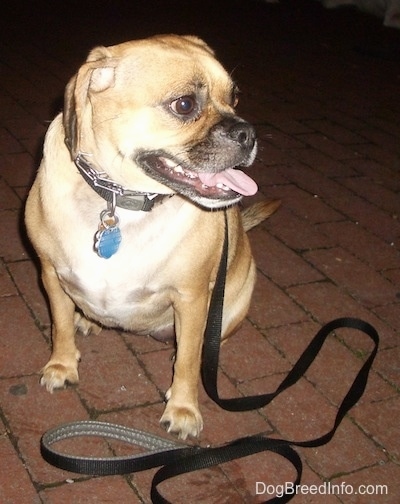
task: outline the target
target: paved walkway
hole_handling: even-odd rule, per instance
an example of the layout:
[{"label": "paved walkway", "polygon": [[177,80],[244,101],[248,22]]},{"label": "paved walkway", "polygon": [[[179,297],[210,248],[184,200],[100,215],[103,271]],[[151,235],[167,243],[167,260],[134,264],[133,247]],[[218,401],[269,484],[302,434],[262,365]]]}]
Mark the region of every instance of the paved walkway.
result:
[{"label": "paved walkway", "polygon": [[[250,233],[259,269],[258,281],[248,318],[240,332],[222,348],[220,377],[222,393],[232,395],[272,391],[319,327],[336,316],[361,316],[380,331],[381,345],[364,397],[345,418],[334,439],[323,448],[298,450],[304,463],[303,490],[328,482],[343,486],[338,495],[296,495],[294,503],[398,504],[400,492],[400,363],[400,270],[399,251],[400,175],[400,32],[383,28],[379,20],[348,9],[328,11],[312,0],[282,0],[279,5],[255,1],[114,1],[29,2],[5,0],[0,21],[0,351],[0,504],[148,503],[153,470],[126,477],[89,478],[57,470],[43,461],[38,450],[41,433],[62,422],[92,418],[122,423],[165,435],[157,423],[163,409],[162,397],[170,382],[172,346],[112,330],[77,340],[83,355],[80,387],[50,395],[39,386],[39,371],[48,358],[50,347],[49,317],[34,258],[25,236],[21,218],[24,201],[38,164],[44,131],[61,105],[63,88],[91,47],[98,44],[107,45],[160,32],[197,33],[212,45],[243,91],[239,111],[258,126],[260,150],[252,172],[260,186],[259,196],[282,198],[282,207],[269,221]],[[322,354],[300,382],[263,411],[238,414],[223,412],[201,393],[205,427],[200,443],[215,444],[258,432],[295,439],[309,439],[324,433],[331,425],[338,405],[372,345],[360,334],[342,330],[330,338]],[[267,500],[268,494],[256,496],[257,481],[271,486],[293,480],[293,470],[274,455],[259,455],[169,482],[162,487],[165,496],[175,503],[252,503]],[[73,442],[70,447],[87,453],[106,454],[104,442]],[[388,495],[377,495],[387,486]]]}]

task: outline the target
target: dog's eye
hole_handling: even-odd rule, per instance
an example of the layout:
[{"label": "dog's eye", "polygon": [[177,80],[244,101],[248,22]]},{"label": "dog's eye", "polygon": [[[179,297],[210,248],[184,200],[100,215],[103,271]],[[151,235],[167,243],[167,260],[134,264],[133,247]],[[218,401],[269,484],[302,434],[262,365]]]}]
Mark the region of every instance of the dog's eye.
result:
[{"label": "dog's eye", "polygon": [[170,108],[175,114],[187,116],[192,114],[196,111],[197,107],[197,102],[193,96],[184,96],[174,100],[170,104]]}]

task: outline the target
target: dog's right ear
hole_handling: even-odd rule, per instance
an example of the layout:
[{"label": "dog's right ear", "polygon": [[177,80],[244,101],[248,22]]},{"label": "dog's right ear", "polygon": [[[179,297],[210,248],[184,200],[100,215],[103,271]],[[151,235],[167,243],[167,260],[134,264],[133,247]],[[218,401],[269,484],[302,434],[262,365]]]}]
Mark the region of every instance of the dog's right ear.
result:
[{"label": "dog's right ear", "polygon": [[[107,47],[97,47],[90,52],[88,57],[86,63],[82,65],[78,72],[69,82],[66,87],[64,98],[63,124],[65,133],[65,141],[70,151],[72,159],[75,159],[79,152],[85,152],[85,147],[82,141],[83,135],[83,131],[91,131],[91,109],[89,97],[91,93],[99,93],[113,86],[115,81],[115,69],[118,64]],[[89,123],[89,128],[84,127]]]}]

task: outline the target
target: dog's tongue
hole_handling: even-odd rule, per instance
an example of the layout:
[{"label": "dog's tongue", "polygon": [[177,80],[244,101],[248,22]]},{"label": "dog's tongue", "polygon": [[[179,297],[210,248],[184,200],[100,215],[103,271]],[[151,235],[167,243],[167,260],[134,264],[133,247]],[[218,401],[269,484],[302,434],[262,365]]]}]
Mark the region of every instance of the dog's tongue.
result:
[{"label": "dog's tongue", "polygon": [[202,183],[210,187],[215,186],[219,184],[223,184],[236,192],[245,196],[253,195],[258,191],[258,187],[254,180],[252,179],[242,171],[232,168],[230,168],[218,173],[199,173],[198,175]]}]

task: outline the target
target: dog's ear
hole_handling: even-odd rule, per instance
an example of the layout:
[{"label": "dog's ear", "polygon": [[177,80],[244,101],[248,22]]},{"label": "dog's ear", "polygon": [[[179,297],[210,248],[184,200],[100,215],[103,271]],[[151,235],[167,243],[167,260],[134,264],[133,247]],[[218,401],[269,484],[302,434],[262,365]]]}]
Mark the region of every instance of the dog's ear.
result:
[{"label": "dog's ear", "polygon": [[90,94],[102,92],[114,85],[115,77],[116,60],[112,58],[110,51],[104,47],[97,47],[91,51],[85,64],[81,66],[78,72],[69,82],[66,87],[64,98],[64,103],[63,122],[65,133],[65,141],[71,153],[72,159],[75,159],[79,152],[84,151],[84,146],[81,142],[82,138],[82,131],[87,121],[91,121]]}]

